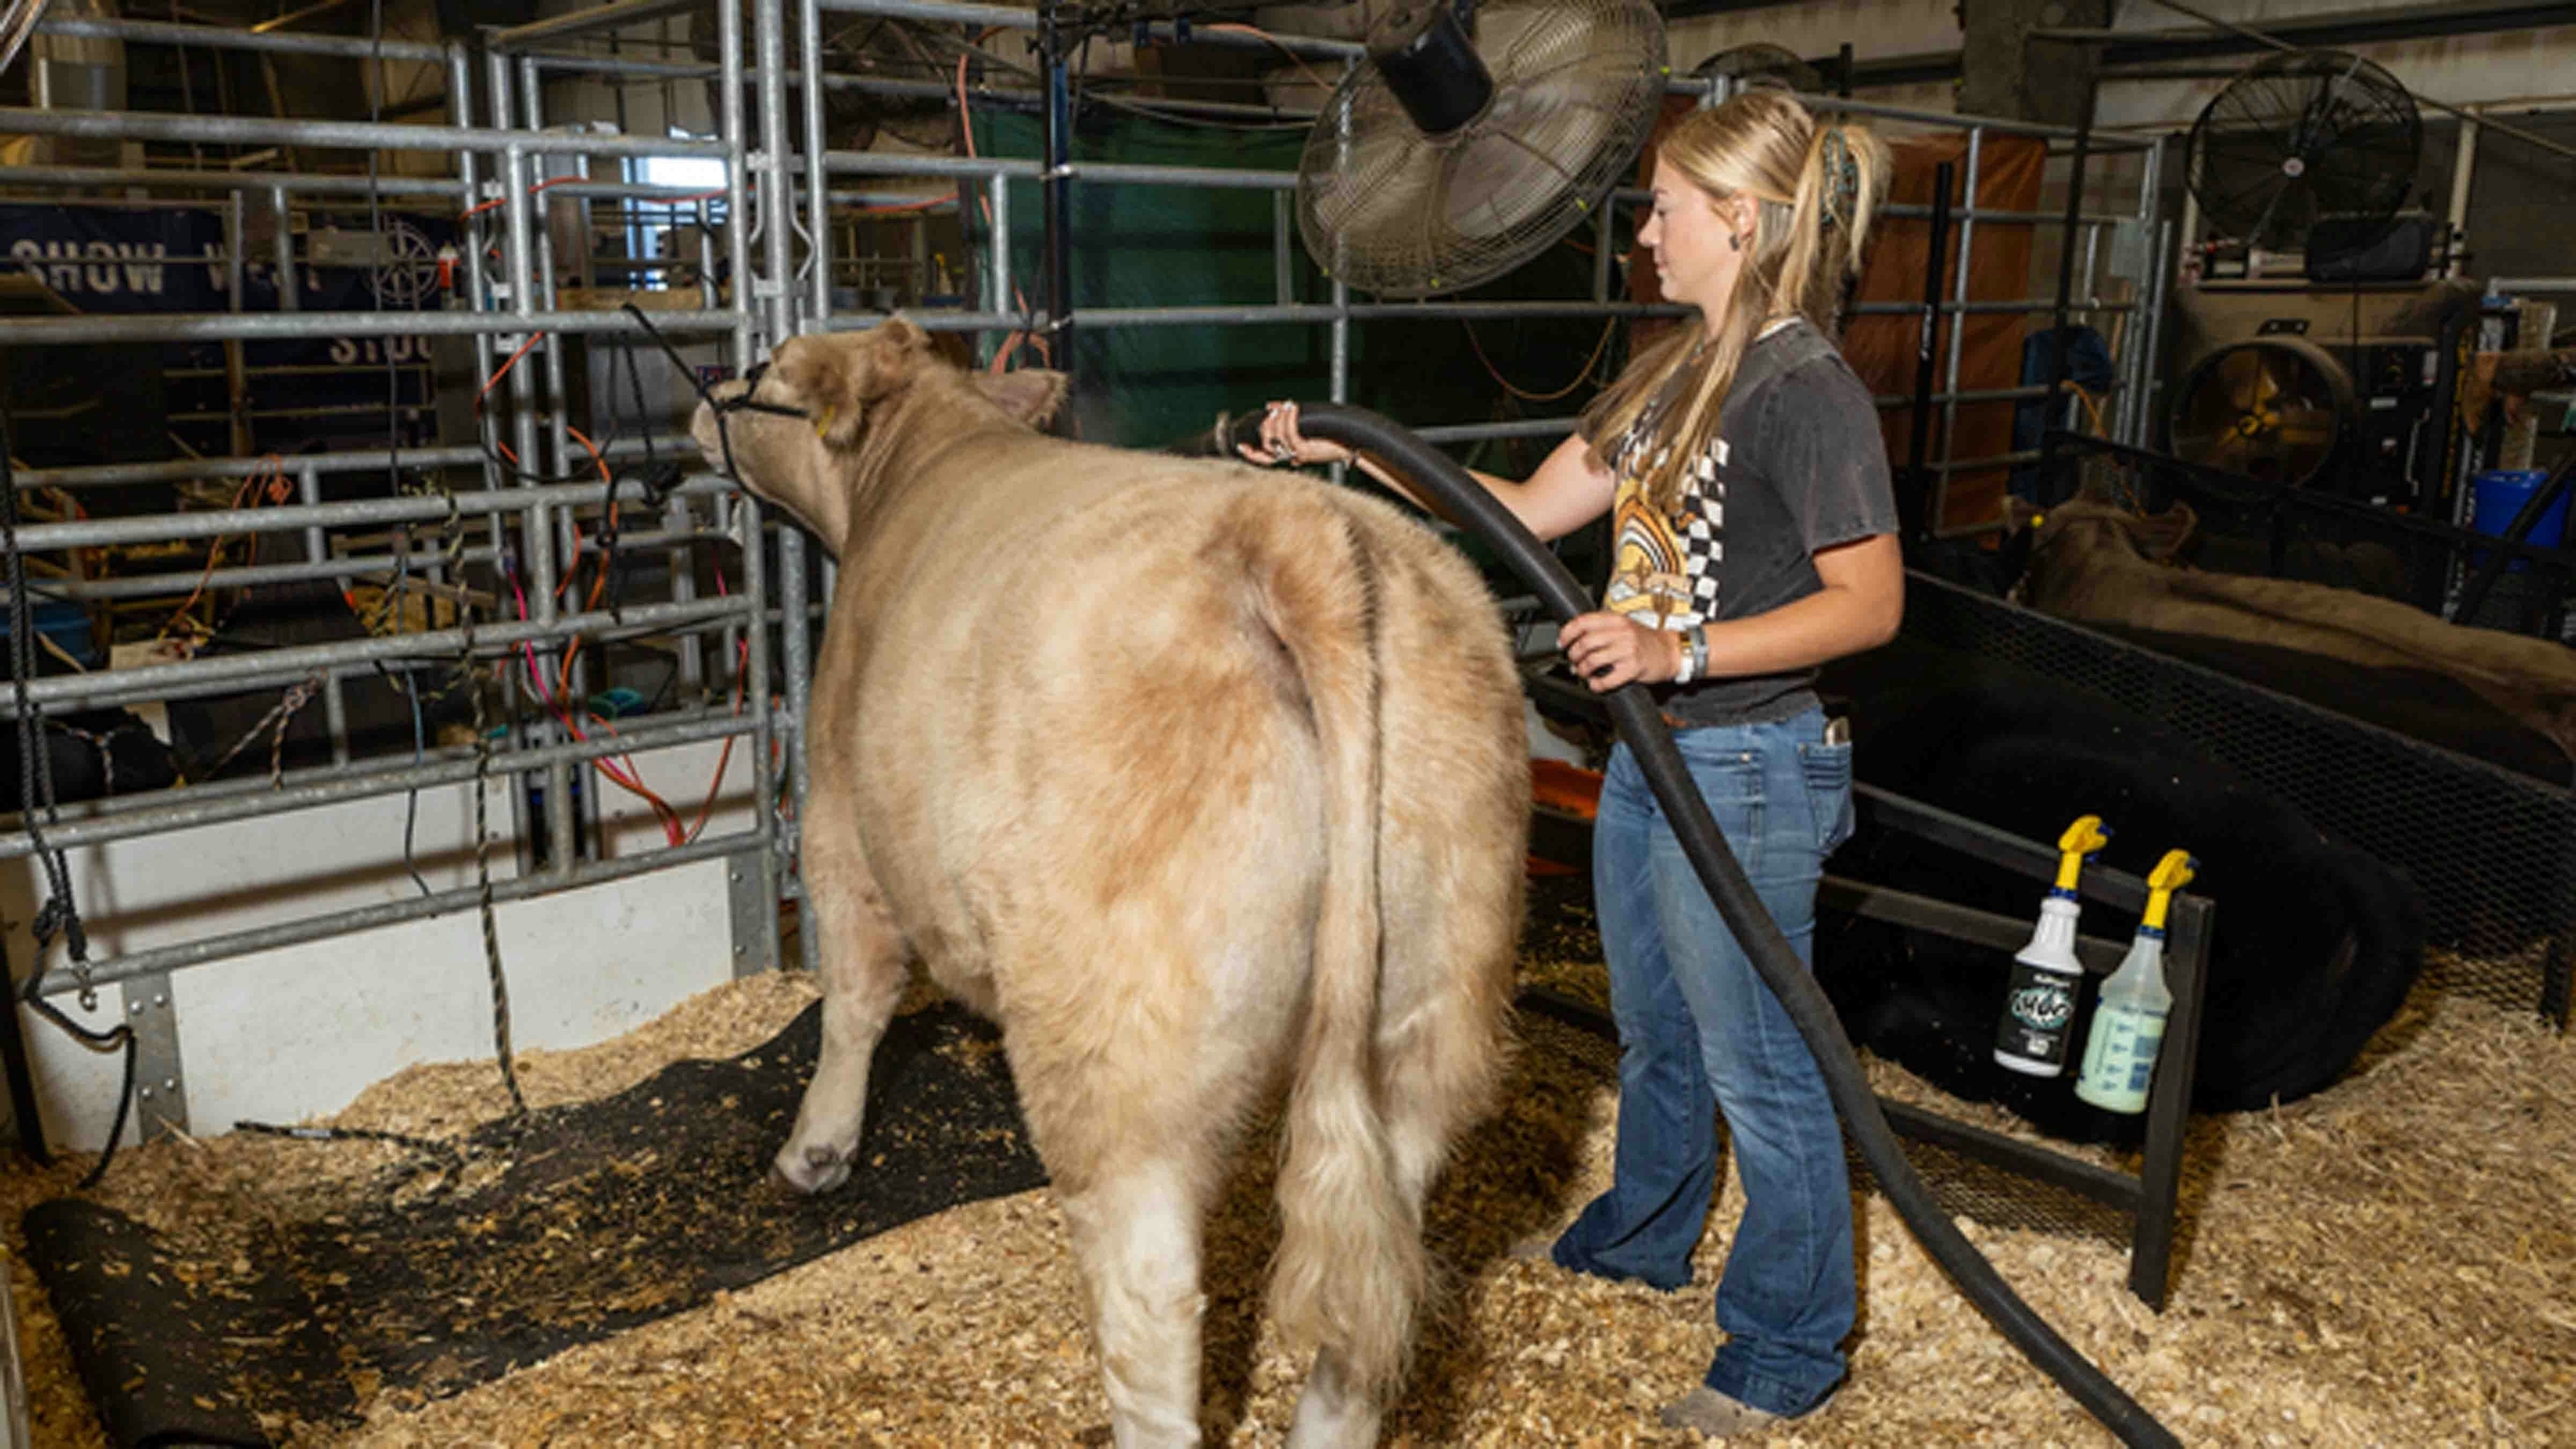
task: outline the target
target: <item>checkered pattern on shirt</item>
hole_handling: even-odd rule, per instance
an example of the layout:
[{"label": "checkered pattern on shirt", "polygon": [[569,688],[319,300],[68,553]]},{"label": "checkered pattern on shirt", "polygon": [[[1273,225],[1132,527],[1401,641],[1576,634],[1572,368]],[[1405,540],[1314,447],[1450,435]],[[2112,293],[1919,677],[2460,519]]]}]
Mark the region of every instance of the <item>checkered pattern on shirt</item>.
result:
[{"label": "checkered pattern on shirt", "polygon": [[1614,509],[1620,541],[1619,557],[1642,570],[1634,577],[1614,575],[1605,597],[1606,606],[1658,629],[1687,629],[1717,618],[1723,555],[1725,481],[1719,471],[1728,450],[1724,439],[1716,440],[1691,466],[1678,510],[1668,516],[1654,510],[1644,496],[1640,455],[1650,442],[1660,409],[1654,409],[1628,430],[1610,456],[1620,479]]}]

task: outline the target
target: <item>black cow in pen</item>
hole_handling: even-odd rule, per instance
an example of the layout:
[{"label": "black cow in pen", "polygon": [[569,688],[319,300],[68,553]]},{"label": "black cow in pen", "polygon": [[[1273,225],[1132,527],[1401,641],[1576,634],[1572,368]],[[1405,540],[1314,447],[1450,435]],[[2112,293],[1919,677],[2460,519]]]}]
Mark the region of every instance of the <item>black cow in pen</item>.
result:
[{"label": "black cow in pen", "polygon": [[[2386,864],[2319,831],[2282,800],[2219,763],[2183,733],[2026,669],[1909,640],[1830,669],[1827,687],[1853,701],[1857,773],[1865,782],[2037,841],[2054,840],[2077,815],[2099,814],[2115,833],[2098,861],[2143,877],[2167,849],[2186,848],[2201,862],[2191,890],[2217,903],[2193,1106],[2198,1111],[2251,1110],[2309,1095],[2334,1081],[2402,1003],[2421,969],[2425,913],[2417,886]],[[2136,1141],[2143,1119],[2099,1111],[2073,1096],[2072,1075],[2038,1080],[1997,1066],[1990,1053],[2010,969],[2006,952],[1831,913],[1820,917],[1816,971],[1855,1042],[1959,1096],[2002,1104],[2052,1135],[2075,1141]],[[1866,827],[1828,866],[1833,872],[2018,918],[2035,918],[2043,884],[1898,832]],[[2137,921],[2088,902],[2082,930],[2125,942]],[[2090,1022],[2090,990],[2071,1037],[2080,1046]]]}]

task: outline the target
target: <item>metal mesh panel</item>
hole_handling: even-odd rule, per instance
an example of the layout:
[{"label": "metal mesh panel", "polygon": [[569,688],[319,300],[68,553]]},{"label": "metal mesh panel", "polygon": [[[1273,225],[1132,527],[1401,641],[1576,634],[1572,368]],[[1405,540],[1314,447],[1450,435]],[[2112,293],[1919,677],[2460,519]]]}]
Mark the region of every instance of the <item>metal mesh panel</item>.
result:
[{"label": "metal mesh panel", "polygon": [[[2003,1229],[2027,1229],[2067,1237],[2097,1239],[2125,1251],[2132,1245],[2132,1215],[2044,1180],[2005,1169],[1930,1142],[1900,1138],[1905,1156],[1945,1213]],[[1524,995],[1519,1025],[1525,1047],[1565,1057],[1607,1084],[1616,1080],[1620,1048],[1605,1016],[1597,1015],[1588,1024],[1580,1020],[1581,1004],[1544,1002]],[[1881,1191],[1873,1172],[1845,1138],[1846,1164],[1855,1189]]]},{"label": "metal mesh panel", "polygon": [[[2576,807],[2567,791],[2313,706],[2291,697],[1918,574],[1911,579],[1904,631],[1912,637],[2020,664],[2170,726],[2252,781],[2274,792],[2315,825],[2407,873],[2425,894],[2429,925],[2426,977],[2443,989],[2547,1014],[2563,1028],[2567,1019],[2567,935],[2576,907]],[[2226,930],[2223,902],[2216,927]]]},{"label": "metal mesh panel", "polygon": [[[2126,1252],[2132,1245],[2133,1215],[2046,1181],[2014,1172],[1929,1142],[1905,1139],[1903,1149],[1907,1160],[1945,1213],[2001,1229],[2027,1229],[2065,1237],[2098,1239]],[[1870,1191],[1882,1190],[1875,1176],[1846,1137],[1847,1168],[1855,1187]]]}]

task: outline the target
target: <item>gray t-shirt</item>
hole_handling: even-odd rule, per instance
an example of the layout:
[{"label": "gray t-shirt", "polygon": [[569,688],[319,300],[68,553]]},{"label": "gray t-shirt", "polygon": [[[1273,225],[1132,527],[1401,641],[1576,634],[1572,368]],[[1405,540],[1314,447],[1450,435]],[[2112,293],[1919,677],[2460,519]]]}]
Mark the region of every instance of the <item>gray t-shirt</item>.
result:
[{"label": "gray t-shirt", "polygon": [[[1748,351],[1724,405],[1716,443],[1692,464],[1680,509],[1665,516],[1648,504],[1638,476],[1644,442],[1670,394],[1603,453],[1620,480],[1613,508],[1614,558],[1603,606],[1654,628],[1682,631],[1712,620],[1740,619],[1771,611],[1822,589],[1811,556],[1823,549],[1896,530],[1898,521],[1874,400],[1827,337],[1802,319],[1764,334]],[[1684,727],[1777,721],[1815,707],[1811,668],[1759,676],[1711,679],[1657,690],[1666,715]]]}]

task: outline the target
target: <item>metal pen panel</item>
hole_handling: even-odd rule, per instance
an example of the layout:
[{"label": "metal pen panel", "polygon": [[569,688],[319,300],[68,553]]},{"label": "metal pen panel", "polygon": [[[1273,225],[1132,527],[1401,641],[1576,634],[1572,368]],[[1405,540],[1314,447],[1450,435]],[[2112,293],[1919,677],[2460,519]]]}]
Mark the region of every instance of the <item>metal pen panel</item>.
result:
[{"label": "metal pen panel", "polygon": [[[779,966],[780,916],[784,871],[775,800],[775,719],[771,698],[769,633],[765,625],[769,583],[764,558],[763,507],[746,492],[729,495],[730,523],[739,547],[749,624],[743,632],[741,661],[729,660],[743,677],[755,723],[753,761],[761,926],[767,966]],[[745,73],[740,6],[727,0],[717,3],[720,103],[718,110],[721,146],[728,165],[725,237],[733,313],[739,320],[733,332],[735,368],[747,370],[756,354],[754,299],[748,234],[747,157],[741,89]]]},{"label": "metal pen panel", "polygon": [[806,301],[805,320],[816,324],[829,317],[832,310],[832,241],[827,163],[828,137],[826,124],[821,11],[809,0],[799,0],[797,7],[800,70],[798,74],[804,137],[805,185],[812,282]]},{"label": "metal pen panel", "polygon": [[[795,192],[788,163],[788,124],[784,85],[783,5],[772,0],[756,6],[755,31],[762,146],[758,157],[759,199],[765,253],[761,287],[771,348],[795,334],[798,300],[792,269]],[[778,566],[775,588],[780,608],[780,661],[786,708],[773,724],[773,735],[784,733],[779,752],[793,806],[793,824],[779,823],[781,864],[798,860],[795,832],[806,817],[805,723],[810,702],[810,625],[804,606],[809,588],[804,531],[791,517],[782,516],[776,535]],[[808,969],[817,969],[818,922],[800,914],[799,950]],[[820,172],[819,158],[808,156],[809,169]],[[819,260],[822,237],[812,240]]]}]

